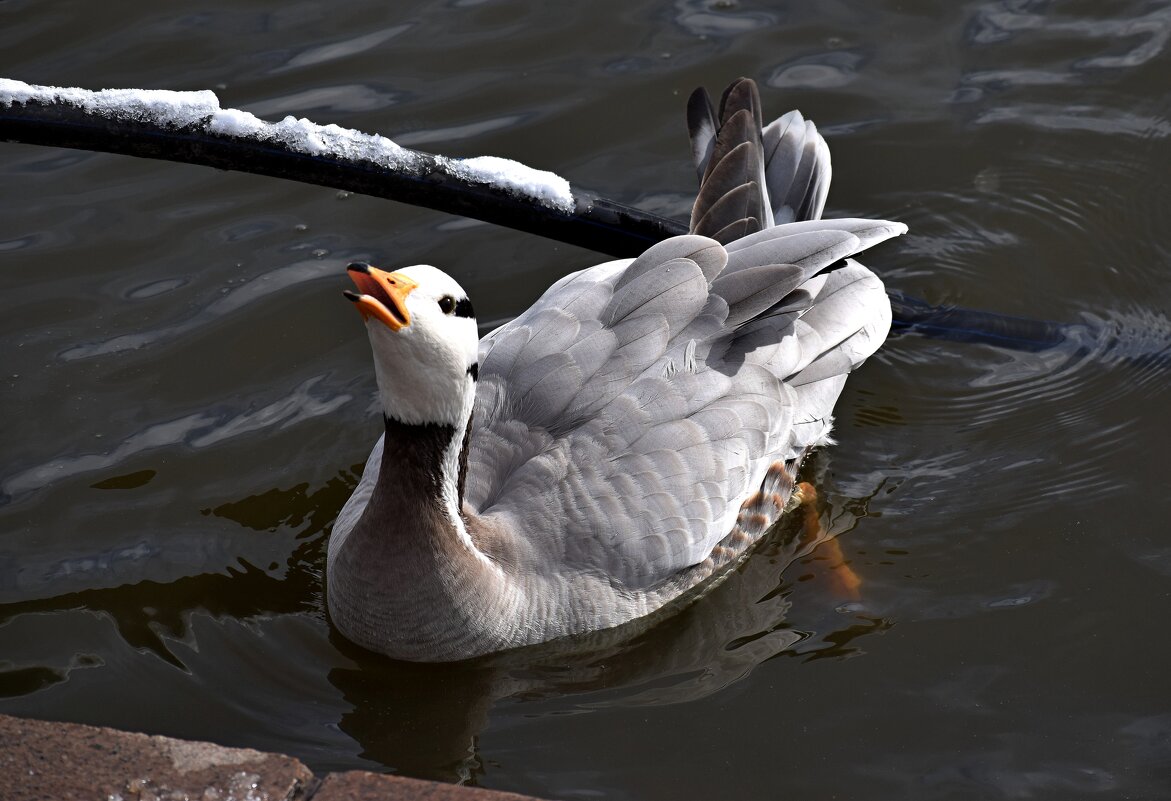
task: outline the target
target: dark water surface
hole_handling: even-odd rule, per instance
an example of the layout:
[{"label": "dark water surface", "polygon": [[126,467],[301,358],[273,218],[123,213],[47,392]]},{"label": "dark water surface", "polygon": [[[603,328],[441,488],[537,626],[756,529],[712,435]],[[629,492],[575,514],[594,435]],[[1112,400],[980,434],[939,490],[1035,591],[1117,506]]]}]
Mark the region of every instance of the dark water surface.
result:
[{"label": "dark water surface", "polygon": [[[618,200],[681,217],[694,187],[682,117],[690,89],[755,76],[773,116],[797,106],[823,128],[835,158],[828,213],[901,219],[912,232],[864,259],[893,287],[934,302],[1088,325],[1076,342],[1036,354],[900,335],[850,382],[839,406],[838,444],[807,465],[822,500],[821,531],[841,547],[802,542],[810,521],[792,521],[711,596],[628,643],[586,642],[578,653],[535,651],[458,666],[410,666],[370,657],[330,634],[321,602],[325,538],[380,427],[366,336],[342,293],[345,262],[436,263],[458,276],[487,324],[515,316],[559,275],[604,259],[597,254],[417,209],[294,183],[105,155],[0,144],[0,711],[285,751],[321,770],[362,767],[562,798],[853,798],[862,799],[1171,798],[1170,324],[1171,6],[1167,2],[910,2],[553,4],[532,2],[354,3],[172,2],[117,12],[92,2],[0,1],[0,76],[58,86],[216,89],[223,103],[275,120],[288,113],[384,134],[422,150],[518,158]],[[843,556],[862,582],[854,597],[838,564]]]}]

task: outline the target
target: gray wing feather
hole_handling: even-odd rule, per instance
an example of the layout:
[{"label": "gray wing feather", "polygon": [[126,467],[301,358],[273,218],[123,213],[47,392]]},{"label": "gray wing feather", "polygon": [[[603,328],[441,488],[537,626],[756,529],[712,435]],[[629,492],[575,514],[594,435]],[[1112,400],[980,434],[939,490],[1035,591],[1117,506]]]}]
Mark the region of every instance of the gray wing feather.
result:
[{"label": "gray wing feather", "polygon": [[[544,564],[605,575],[627,590],[646,589],[703,560],[732,527],[742,500],[758,488],[769,463],[798,456],[806,441],[825,435],[824,428],[808,424],[823,409],[832,410],[833,383],[866,355],[866,348],[850,345],[863,329],[878,331],[890,317],[880,281],[854,261],[824,273],[865,241],[845,224],[781,226],[762,232],[738,255],[701,236],[666,241],[633,262],[604,264],[558,282],[532,308],[482,342],[479,389],[473,423],[465,501],[472,510],[505,523]],[[853,221],[870,242],[900,232],[900,225]],[[838,314],[853,315],[853,322],[838,322]],[[837,305],[819,314],[822,301]],[[793,311],[778,311],[788,301]]]},{"label": "gray wing feather", "polygon": [[730,255],[770,240],[777,236],[776,230],[784,230],[786,235],[793,235],[810,232],[845,232],[857,237],[860,241],[859,250],[864,250],[880,242],[906,232],[907,228],[905,224],[881,220],[850,218],[802,221],[791,223],[751,235],[725,246]]},{"label": "gray wing feather", "polygon": [[602,312],[601,319],[611,326],[631,316],[658,314],[665,317],[670,328],[690,320],[706,301],[708,283],[697,264],[687,259],[678,258],[667,261],[659,269],[645,272],[616,291]]},{"label": "gray wing feather", "polygon": [[480,342],[480,375],[470,443],[465,502],[470,510],[500,523],[517,537],[515,558],[538,566],[605,577],[621,592],[652,588],[706,559],[733,528],[744,500],[760,489],[770,464],[799,460],[811,445],[825,441],[845,376],[879,346],[890,324],[890,307],[880,280],[849,256],[907,230],[899,223],[855,219],[820,221],[831,174],[828,149],[813,124],[793,111],[763,128],[755,83],[741,79],[723,93],[718,115],[705,91],[697,90],[688,103],[688,129],[701,187],[693,210],[692,234],[660,242],[634,261],[612,262],[561,278],[531,309]]},{"label": "gray wing feather", "polygon": [[727,325],[737,326],[754,318],[782,301],[799,285],[802,272],[798,266],[790,264],[758,264],[722,276],[712,283],[712,291],[722,297],[728,305]]},{"label": "gray wing feather", "polygon": [[723,247],[705,236],[684,235],[667,239],[652,246],[628,266],[619,278],[613,289],[618,290],[648,270],[656,268],[666,261],[679,258],[688,259],[695,262],[708,281],[713,280],[724,268],[727,262],[727,254]]}]

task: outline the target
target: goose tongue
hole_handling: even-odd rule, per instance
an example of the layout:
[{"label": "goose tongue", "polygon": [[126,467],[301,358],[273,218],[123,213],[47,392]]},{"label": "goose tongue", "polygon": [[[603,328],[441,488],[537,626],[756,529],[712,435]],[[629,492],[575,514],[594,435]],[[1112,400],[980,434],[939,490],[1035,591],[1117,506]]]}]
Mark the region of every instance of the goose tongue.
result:
[{"label": "goose tongue", "polygon": [[355,304],[364,319],[375,317],[394,332],[410,325],[410,315],[406,306],[406,296],[417,287],[417,283],[402,273],[383,271],[364,263],[355,263],[347,266],[347,272],[362,294],[345,291],[345,297]]}]

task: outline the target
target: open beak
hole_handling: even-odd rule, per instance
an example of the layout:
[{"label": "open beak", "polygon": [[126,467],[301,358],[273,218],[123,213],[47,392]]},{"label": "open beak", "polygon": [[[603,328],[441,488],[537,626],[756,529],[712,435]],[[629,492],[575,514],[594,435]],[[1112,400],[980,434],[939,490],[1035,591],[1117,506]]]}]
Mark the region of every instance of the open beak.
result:
[{"label": "open beak", "polygon": [[418,284],[401,273],[383,271],[364,263],[354,263],[347,266],[347,272],[356,285],[361,294],[348,290],[344,292],[347,299],[354,303],[364,320],[374,317],[395,332],[410,324],[410,316],[406,306],[406,297]]}]

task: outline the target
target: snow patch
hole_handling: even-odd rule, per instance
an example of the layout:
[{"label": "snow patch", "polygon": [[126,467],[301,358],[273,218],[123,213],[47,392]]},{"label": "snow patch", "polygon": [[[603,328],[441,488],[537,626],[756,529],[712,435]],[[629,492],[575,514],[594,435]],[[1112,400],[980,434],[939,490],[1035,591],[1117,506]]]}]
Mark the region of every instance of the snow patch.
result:
[{"label": "snow patch", "polygon": [[261,120],[250,113],[234,109],[222,109],[213,115],[206,126],[209,132],[227,136],[279,142],[294,150],[312,155],[332,155],[349,160],[366,160],[387,168],[404,169],[416,166],[420,160],[412,151],[405,149],[383,136],[366,134],[332,124],[323,126],[306,119],[288,116],[279,122],[271,123]]},{"label": "snow patch", "polygon": [[99,116],[151,124],[166,128],[201,128],[210,134],[282,144],[294,151],[316,156],[331,155],[351,161],[367,161],[392,170],[437,169],[463,181],[496,186],[509,194],[523,196],[564,213],[573,212],[575,202],[568,181],[552,172],[537,170],[511,160],[489,156],[466,159],[451,159],[440,156],[430,157],[402,147],[387,138],[289,116],[276,123],[267,122],[246,111],[221,108],[215,92],[126,89],[90,90],[33,85],[0,77],[0,107],[33,102],[70,105]]},{"label": "snow patch", "polygon": [[179,127],[197,123],[219,110],[219,101],[213,91],[178,92],[162,90],[110,89],[95,92],[82,89],[32,85],[13,80],[0,78],[0,105],[24,104],[31,101],[72,105],[101,116],[145,122],[156,121],[165,125]]},{"label": "snow patch", "polygon": [[538,200],[546,205],[568,213],[574,209],[574,201],[569,182],[555,173],[538,170],[512,160],[489,156],[458,160],[445,159],[452,174],[470,181],[495,185],[515,194],[522,194]]}]

